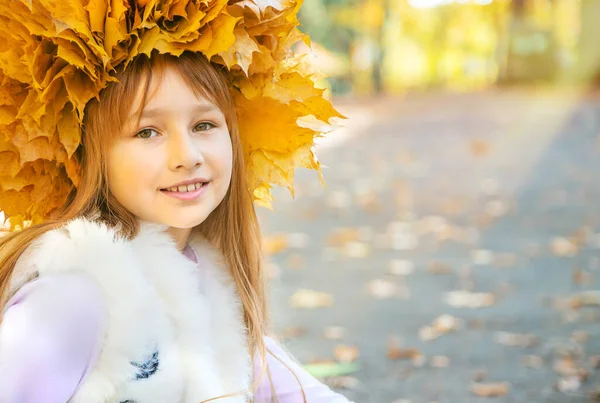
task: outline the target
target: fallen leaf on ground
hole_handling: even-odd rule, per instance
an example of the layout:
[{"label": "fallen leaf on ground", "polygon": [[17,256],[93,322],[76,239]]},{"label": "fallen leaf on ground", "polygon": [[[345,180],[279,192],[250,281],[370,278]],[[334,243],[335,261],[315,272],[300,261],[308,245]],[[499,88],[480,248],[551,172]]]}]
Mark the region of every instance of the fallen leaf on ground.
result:
[{"label": "fallen leaf on ground", "polygon": [[453,270],[451,266],[447,263],[437,261],[433,261],[428,264],[427,271],[432,274],[437,275],[443,275],[452,274]]},{"label": "fallen leaf on ground", "polygon": [[569,377],[560,378],[556,383],[556,389],[563,393],[568,393],[576,391],[581,388],[581,380],[576,376],[567,376]]},{"label": "fallen leaf on ground", "polygon": [[436,368],[445,368],[449,366],[450,365],[450,361],[449,357],[445,356],[435,356],[431,357],[430,362],[431,367]]},{"label": "fallen leaf on ground", "polygon": [[471,255],[473,264],[478,265],[489,265],[493,263],[494,259],[494,255],[492,251],[483,249],[480,249],[472,251]]},{"label": "fallen leaf on ground", "polygon": [[295,308],[302,308],[311,309],[323,307],[328,307],[333,305],[334,300],[332,295],[322,292],[315,291],[306,289],[298,289],[290,298],[290,305]]},{"label": "fallen leaf on ground", "polygon": [[573,256],[577,254],[578,250],[577,246],[571,241],[563,237],[557,237],[552,240],[550,247],[553,254],[557,256],[569,257]]},{"label": "fallen leaf on ground", "polygon": [[462,321],[450,315],[442,315],[434,320],[430,326],[422,327],[419,331],[419,336],[421,340],[428,341],[436,339],[447,333],[456,331],[461,325]]},{"label": "fallen leaf on ground", "polygon": [[324,337],[329,340],[341,340],[344,336],[345,332],[345,328],[338,326],[329,326],[325,328],[324,333]]},{"label": "fallen leaf on ground", "polygon": [[338,345],[334,348],[334,355],[337,361],[344,363],[348,363],[353,362],[357,360],[359,356],[359,350],[356,346]]},{"label": "fallen leaf on ground", "polygon": [[264,237],[262,245],[263,251],[266,255],[273,255],[282,252],[288,248],[288,238],[286,234],[278,234],[276,235]]},{"label": "fallen leaf on ground", "polygon": [[359,240],[359,230],[352,228],[339,228],[332,231],[328,236],[325,242],[327,246],[334,247],[344,247],[347,243]]},{"label": "fallen leaf on ground", "polygon": [[406,276],[412,274],[414,271],[414,265],[411,261],[395,259],[390,262],[388,272],[390,274],[398,276]]},{"label": "fallen leaf on ground", "polygon": [[397,337],[391,337],[388,346],[387,358],[391,360],[412,360],[419,356],[422,356],[422,353],[418,350],[414,348],[402,348],[400,342]]},{"label": "fallen leaf on ground", "polygon": [[367,244],[362,242],[358,242],[350,242],[345,245],[344,250],[346,256],[350,258],[360,259],[361,258],[367,258],[370,254],[370,246]]},{"label": "fallen leaf on ground", "polygon": [[520,334],[507,332],[503,331],[499,331],[493,336],[496,342],[502,345],[514,347],[531,347],[537,345],[539,341],[538,337],[532,334]]},{"label": "fallen leaf on ground", "polygon": [[573,309],[590,306],[600,306],[600,291],[596,290],[590,291],[585,291],[571,296],[565,299],[558,299],[559,307],[565,305]]},{"label": "fallen leaf on ground", "polygon": [[453,291],[447,293],[444,299],[445,303],[453,307],[460,308],[479,308],[488,307],[494,304],[495,300],[494,295],[490,293],[472,292],[461,290]]},{"label": "fallen leaf on ground", "polygon": [[288,327],[284,329],[281,333],[281,337],[288,339],[291,339],[299,337],[307,333],[308,330],[304,327],[296,326],[292,326],[294,327]]},{"label": "fallen leaf on ground", "polygon": [[502,382],[500,383],[475,383],[471,385],[471,392],[476,395],[480,397],[497,397],[506,395],[510,390],[510,384],[507,382]]},{"label": "fallen leaf on ground", "polygon": [[573,284],[580,286],[585,285],[590,285],[593,283],[593,279],[592,275],[578,268],[574,268],[572,278]]},{"label": "fallen leaf on ground", "polygon": [[489,144],[485,141],[480,139],[472,139],[470,143],[470,150],[472,155],[477,157],[481,157],[486,155],[490,153],[490,148]]},{"label": "fallen leaf on ground", "polygon": [[390,298],[398,295],[398,288],[395,283],[388,280],[380,279],[376,279],[369,282],[367,286],[370,293],[377,298],[381,299]]},{"label": "fallen leaf on ground", "polygon": [[337,376],[333,377],[325,378],[324,383],[330,387],[336,389],[356,389],[360,386],[360,382],[357,378],[349,376]]},{"label": "fallen leaf on ground", "polygon": [[302,268],[305,264],[305,258],[303,255],[297,254],[292,254],[286,259],[287,266],[293,269],[298,270]]}]

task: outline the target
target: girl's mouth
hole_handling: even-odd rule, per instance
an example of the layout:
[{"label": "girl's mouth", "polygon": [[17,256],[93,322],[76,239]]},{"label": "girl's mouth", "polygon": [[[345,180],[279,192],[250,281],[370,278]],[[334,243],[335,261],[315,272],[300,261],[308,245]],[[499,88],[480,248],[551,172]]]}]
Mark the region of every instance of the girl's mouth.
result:
[{"label": "girl's mouth", "polygon": [[161,189],[161,192],[169,196],[182,200],[193,200],[197,198],[203,194],[208,186],[209,182],[197,182],[199,183],[192,184],[185,186],[173,187],[165,189]]}]

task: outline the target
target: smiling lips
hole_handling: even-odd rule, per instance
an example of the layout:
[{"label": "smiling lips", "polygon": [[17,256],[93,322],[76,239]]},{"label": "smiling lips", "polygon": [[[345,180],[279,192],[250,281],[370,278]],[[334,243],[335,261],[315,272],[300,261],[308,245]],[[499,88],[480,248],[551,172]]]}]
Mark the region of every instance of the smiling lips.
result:
[{"label": "smiling lips", "polygon": [[198,182],[191,184],[185,185],[181,185],[177,187],[171,187],[166,189],[162,189],[161,192],[166,195],[181,200],[185,201],[189,201],[194,200],[200,197],[205,191],[209,183],[210,182]]},{"label": "smiling lips", "polygon": [[174,192],[179,192],[183,193],[187,192],[191,192],[200,188],[204,185],[205,185],[205,182],[198,182],[193,184],[183,185],[162,189],[163,191]]}]

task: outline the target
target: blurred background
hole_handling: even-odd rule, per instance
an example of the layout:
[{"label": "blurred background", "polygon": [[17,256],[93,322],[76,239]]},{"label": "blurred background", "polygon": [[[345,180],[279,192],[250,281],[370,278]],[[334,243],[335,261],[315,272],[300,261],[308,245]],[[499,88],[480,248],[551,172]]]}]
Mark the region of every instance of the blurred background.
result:
[{"label": "blurred background", "polygon": [[316,150],[324,167],[325,188],[314,172],[297,171],[295,197],[278,188],[273,210],[259,209],[268,261],[275,334],[310,372],[356,402],[388,403],[475,402],[600,402],[600,92],[600,0],[305,0],[301,15],[302,30],[312,36],[312,48],[300,49],[327,78],[315,77],[348,121],[320,141]]}]

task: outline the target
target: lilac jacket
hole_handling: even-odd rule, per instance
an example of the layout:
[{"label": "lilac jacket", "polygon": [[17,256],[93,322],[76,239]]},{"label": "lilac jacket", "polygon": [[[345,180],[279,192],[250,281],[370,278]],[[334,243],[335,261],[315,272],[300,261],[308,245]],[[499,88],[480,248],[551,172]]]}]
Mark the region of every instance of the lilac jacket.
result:
[{"label": "lilac jacket", "polygon": [[[75,392],[98,356],[100,347],[99,336],[103,330],[105,314],[100,291],[92,281],[80,274],[57,274],[35,280],[27,284],[8,302],[0,328],[0,403],[66,403]],[[346,398],[332,391],[301,368],[272,338],[264,337],[268,349],[291,368],[300,379],[308,403],[349,402]],[[294,403],[303,401],[300,387],[296,379],[280,361],[268,354],[267,360],[277,397],[281,403]],[[255,394],[255,402],[271,402],[271,388],[266,375],[261,382]],[[191,260],[198,261],[190,247],[183,251]],[[254,366],[256,375],[261,371],[261,365],[257,359]]]}]

